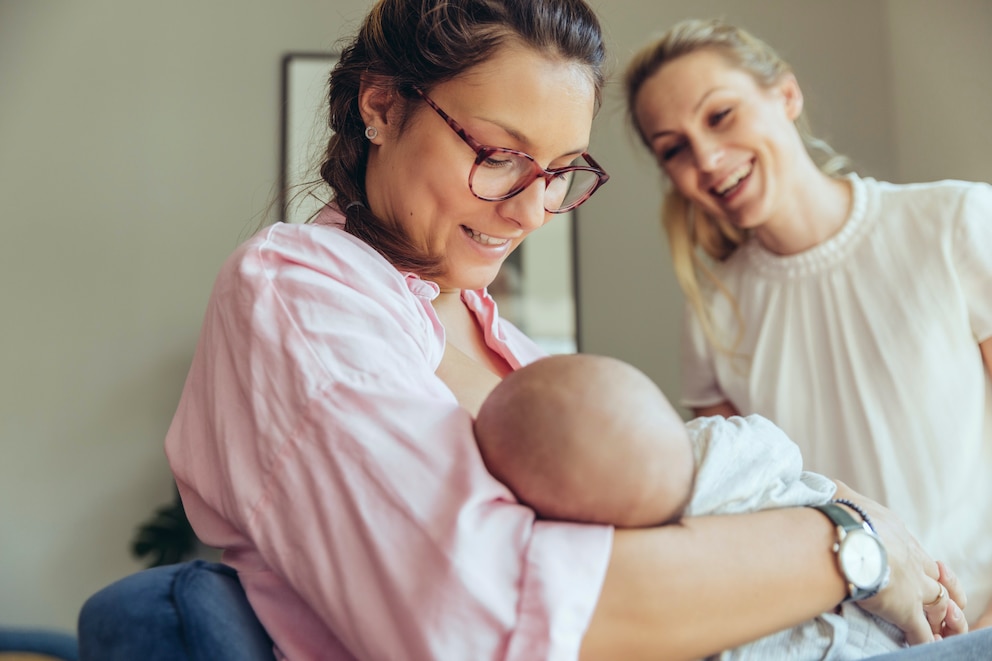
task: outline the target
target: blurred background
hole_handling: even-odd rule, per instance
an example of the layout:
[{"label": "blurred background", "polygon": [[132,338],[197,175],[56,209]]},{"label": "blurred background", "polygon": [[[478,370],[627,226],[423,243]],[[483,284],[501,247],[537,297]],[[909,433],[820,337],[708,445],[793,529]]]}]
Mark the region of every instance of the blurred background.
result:
[{"label": "blurred background", "polygon": [[[129,549],[137,527],[172,499],[172,482],[161,446],[189,365],[213,278],[228,253],[262,223],[279,187],[281,61],[287,51],[334,51],[364,15],[370,0],[216,0],[130,1],[0,0],[0,504],[0,625],[73,629],[80,604],[96,589],[144,565]],[[591,0],[603,19],[616,75],[634,50],[679,18],[717,16],[741,24],[774,45],[795,67],[815,132],[851,157],[861,173],[896,182],[953,178],[992,181],[992,94],[992,4],[986,0]],[[681,301],[659,225],[660,177],[625,125],[620,85],[612,83],[589,150],[612,175],[610,183],[576,214],[579,348],[624,359],[646,371],[673,398],[678,396],[678,342]]]}]

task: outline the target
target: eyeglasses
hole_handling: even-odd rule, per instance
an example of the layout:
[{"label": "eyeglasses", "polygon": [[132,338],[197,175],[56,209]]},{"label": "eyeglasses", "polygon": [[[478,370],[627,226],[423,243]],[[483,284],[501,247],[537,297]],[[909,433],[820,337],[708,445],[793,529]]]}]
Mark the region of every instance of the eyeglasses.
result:
[{"label": "eyeglasses", "polygon": [[515,150],[483,145],[471,136],[420,89],[415,89],[419,95],[477,155],[468,177],[468,184],[471,191],[477,198],[487,201],[502,201],[519,194],[537,179],[543,178],[545,182],[544,207],[550,213],[562,213],[574,209],[589,199],[596,190],[608,181],[609,176],[587,152],[582,154],[565,167],[543,169],[530,154]]}]

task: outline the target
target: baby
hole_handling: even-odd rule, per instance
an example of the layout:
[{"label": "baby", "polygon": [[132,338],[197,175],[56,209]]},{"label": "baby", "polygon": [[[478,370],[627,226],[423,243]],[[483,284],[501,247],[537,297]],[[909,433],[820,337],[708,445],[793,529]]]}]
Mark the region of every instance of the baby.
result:
[{"label": "baby", "polygon": [[660,525],[680,519],[691,495],[694,473],[693,451],[685,424],[655,384],[644,374],[625,362],[600,356],[579,354],[554,356],[539,360],[506,376],[484,401],[475,423],[476,438],[489,471],[544,518],[631,527]]},{"label": "baby", "polygon": [[[609,357],[578,354],[546,357],[509,374],[485,399],[474,424],[481,455],[491,473],[543,518],[631,527],[664,525],[686,516],[738,513],[771,508],[825,504],[833,497],[837,486],[824,476],[803,470],[800,449],[775,425],[760,416],[699,418],[685,424],[653,381],[633,366]],[[714,659],[859,659],[890,652],[906,646],[901,631],[851,603],[843,603],[835,613],[825,613],[801,625],[720,654]]]}]

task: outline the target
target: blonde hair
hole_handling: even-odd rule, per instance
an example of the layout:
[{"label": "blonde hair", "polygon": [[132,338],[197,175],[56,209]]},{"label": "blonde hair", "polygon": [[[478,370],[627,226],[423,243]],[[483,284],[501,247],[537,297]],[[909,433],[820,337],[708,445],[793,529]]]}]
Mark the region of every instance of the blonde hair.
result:
[{"label": "blonde hair", "polygon": [[[713,263],[726,261],[750,236],[751,232],[736,227],[723,219],[711,217],[700,210],[670,182],[662,205],[662,224],[667,236],[675,275],[688,301],[696,313],[707,339],[721,350],[733,353],[743,335],[743,318],[737,303],[712,269]],[[793,70],[769,45],[742,29],[717,20],[688,19],[676,24],[659,38],[636,53],[627,67],[624,76],[628,119],[643,143],[648,144],[634,112],[636,99],[645,82],[665,65],[683,56],[706,49],[717,51],[732,65],[750,74],[761,88],[771,88]],[[812,135],[806,117],[801,114],[795,123],[806,150],[822,172],[832,177],[845,172],[849,165],[848,159],[838,154],[825,142]],[[729,344],[718,337],[703,297],[703,287],[715,289],[730,300],[738,325],[736,337]]]}]

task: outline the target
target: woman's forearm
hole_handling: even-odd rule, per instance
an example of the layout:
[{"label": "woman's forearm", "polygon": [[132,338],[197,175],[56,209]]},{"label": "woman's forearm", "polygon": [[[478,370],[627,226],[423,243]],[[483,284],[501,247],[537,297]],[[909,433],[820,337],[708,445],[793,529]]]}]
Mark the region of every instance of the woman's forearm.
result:
[{"label": "woman's forearm", "polygon": [[605,659],[693,659],[727,649],[799,623],[836,606],[846,593],[831,547],[835,539],[832,526],[822,514],[802,507],[731,516],[687,518],[681,524],[642,530],[618,530],[602,593],[582,645],[582,661]]}]

